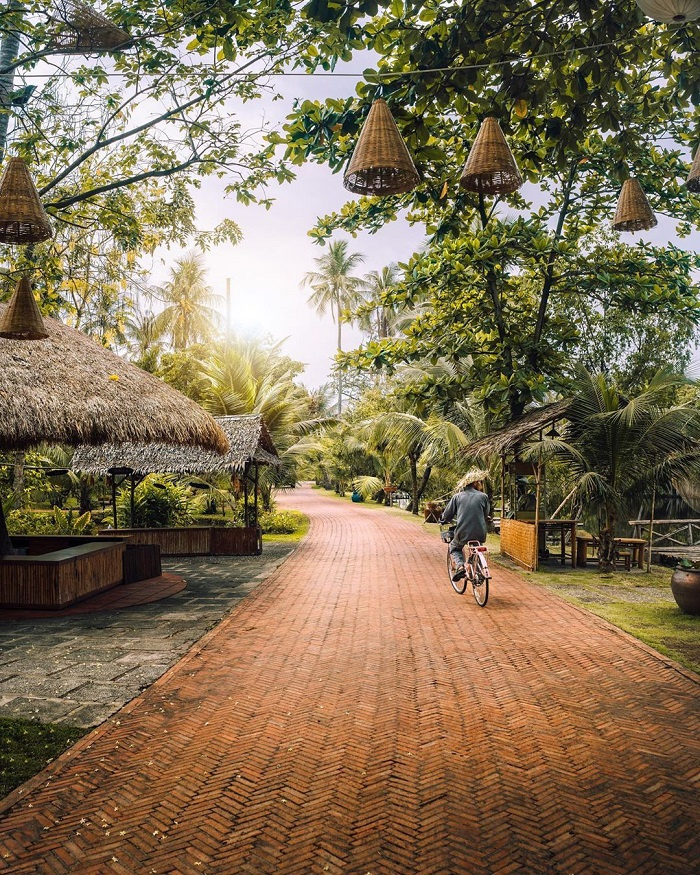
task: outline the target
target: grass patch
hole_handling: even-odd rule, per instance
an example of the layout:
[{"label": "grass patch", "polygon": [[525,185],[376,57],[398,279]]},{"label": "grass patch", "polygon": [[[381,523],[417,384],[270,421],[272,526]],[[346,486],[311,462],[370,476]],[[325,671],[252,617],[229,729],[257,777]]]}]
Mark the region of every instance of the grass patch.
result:
[{"label": "grass patch", "polygon": [[44,724],[22,719],[0,718],[0,798],[4,797],[12,790],[39,772],[49,763],[85,734],[87,730],[75,727],[53,724]]},{"label": "grass patch", "polygon": [[275,542],[280,543],[296,543],[302,540],[308,532],[310,521],[308,516],[298,511],[294,511],[299,517],[299,523],[295,532],[282,534],[269,533],[263,533],[263,543]]},{"label": "grass patch", "polygon": [[517,569],[518,573],[533,583],[556,592],[566,600],[604,619],[694,672],[700,673],[700,617],[684,614],[676,604],[670,589],[672,569],[654,565],[649,574],[639,570],[602,575],[596,568],[576,569],[559,566],[555,568],[545,568],[533,573]]}]

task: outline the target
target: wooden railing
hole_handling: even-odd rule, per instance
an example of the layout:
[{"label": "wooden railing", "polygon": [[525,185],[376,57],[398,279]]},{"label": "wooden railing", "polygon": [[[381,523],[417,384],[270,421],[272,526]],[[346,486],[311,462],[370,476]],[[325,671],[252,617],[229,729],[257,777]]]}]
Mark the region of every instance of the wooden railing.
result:
[{"label": "wooden railing", "polygon": [[[682,552],[690,548],[700,548],[700,519],[664,519],[654,520],[651,533],[652,538],[651,545],[653,552],[660,552],[664,550],[671,552]],[[629,525],[634,527],[634,535],[648,540],[651,520],[630,520]]]}]

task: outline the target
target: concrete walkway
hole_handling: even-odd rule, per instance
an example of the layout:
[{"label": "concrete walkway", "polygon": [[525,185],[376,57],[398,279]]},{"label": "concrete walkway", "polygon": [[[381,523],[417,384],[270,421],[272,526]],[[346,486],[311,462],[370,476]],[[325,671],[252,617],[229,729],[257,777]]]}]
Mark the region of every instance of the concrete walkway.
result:
[{"label": "concrete walkway", "polygon": [[62,611],[0,610],[0,717],[20,717],[87,728],[96,727],[153,682],[184,655],[194,643],[276,569],[293,548],[288,544],[267,544],[262,556],[232,557],[205,557],[164,561],[164,577],[118,587]]},{"label": "concrete walkway", "polygon": [[490,603],[484,610],[448,587],[441,544],[412,522],[360,505],[337,502],[304,488],[284,500],[312,516],[308,539],[164,676],[12,797],[0,826],[0,871],[19,873],[222,873],[351,873],[355,875],[509,875],[515,873],[686,875],[700,871],[700,716],[698,679],[621,633],[505,570],[496,571]]}]

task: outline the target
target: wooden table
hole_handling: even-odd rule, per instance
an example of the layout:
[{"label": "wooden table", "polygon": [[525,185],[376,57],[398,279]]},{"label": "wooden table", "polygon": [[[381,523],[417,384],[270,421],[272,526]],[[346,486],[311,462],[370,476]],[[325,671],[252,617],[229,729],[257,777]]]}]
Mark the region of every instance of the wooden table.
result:
[{"label": "wooden table", "polygon": [[558,530],[560,534],[560,556],[562,565],[566,564],[566,537],[567,531],[570,535],[571,553],[571,564],[574,569],[577,563],[577,538],[576,534],[577,524],[577,519],[548,519],[538,521],[538,533],[539,547],[544,549],[545,543],[545,535],[547,531],[554,531]]},{"label": "wooden table", "polygon": [[[616,548],[630,548],[632,555],[632,561],[639,569],[644,568],[646,554],[645,550],[647,542],[646,539],[630,537],[631,538],[614,538],[614,544]],[[577,563],[581,566],[585,567],[588,557],[588,546],[597,547],[600,540],[596,537],[588,535],[583,536],[579,535],[576,539],[576,545]]]}]

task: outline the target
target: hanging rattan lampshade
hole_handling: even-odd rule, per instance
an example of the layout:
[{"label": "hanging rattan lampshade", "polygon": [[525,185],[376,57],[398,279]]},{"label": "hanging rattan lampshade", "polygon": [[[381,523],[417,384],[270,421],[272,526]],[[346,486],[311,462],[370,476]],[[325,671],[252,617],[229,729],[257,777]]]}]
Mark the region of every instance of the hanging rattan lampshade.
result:
[{"label": "hanging rattan lampshade", "polygon": [[379,98],[374,101],[360,134],[348,168],[344,177],[344,187],[352,192],[365,195],[385,195],[409,192],[420,182],[418,173],[386,102]]},{"label": "hanging rattan lampshade", "polygon": [[657,21],[669,23],[680,23],[697,19],[700,15],[700,0],[637,0],[637,4],[647,16]]},{"label": "hanging rattan lampshade", "polygon": [[67,54],[86,54],[95,52],[123,50],[131,46],[131,35],[81,0],[54,0],[58,13],[58,20],[61,26],[59,32],[53,36],[52,50]]},{"label": "hanging rattan lampshade", "polygon": [[29,278],[25,276],[21,278],[0,322],[0,337],[18,340],[36,340],[48,337],[39,308],[33,295]]},{"label": "hanging rattan lampshade", "polygon": [[0,243],[23,245],[41,242],[52,237],[53,232],[47,216],[40,201],[38,193],[30,174],[23,160],[17,156],[9,158],[0,181]]},{"label": "hanging rattan lampshade", "polygon": [[689,190],[693,192],[700,192],[700,146],[698,146],[693,162],[686,181],[686,185]]},{"label": "hanging rattan lampshade", "polygon": [[467,190],[485,194],[505,194],[514,192],[523,184],[523,180],[511,151],[496,118],[490,116],[484,119],[470,152],[460,179],[460,184]]},{"label": "hanging rattan lampshade", "polygon": [[633,231],[647,230],[657,225],[657,220],[645,195],[638,180],[634,178],[628,178],[624,183],[621,191],[612,225],[613,229],[619,231]]}]

